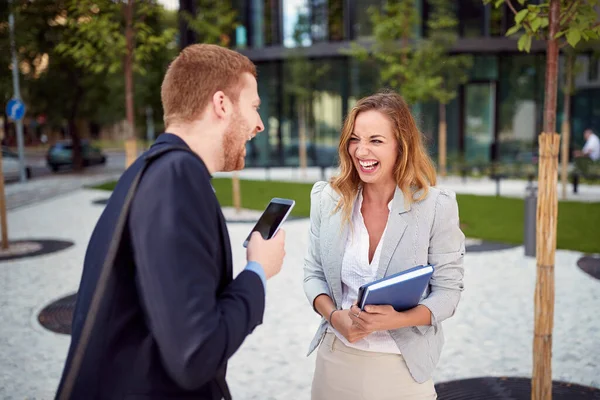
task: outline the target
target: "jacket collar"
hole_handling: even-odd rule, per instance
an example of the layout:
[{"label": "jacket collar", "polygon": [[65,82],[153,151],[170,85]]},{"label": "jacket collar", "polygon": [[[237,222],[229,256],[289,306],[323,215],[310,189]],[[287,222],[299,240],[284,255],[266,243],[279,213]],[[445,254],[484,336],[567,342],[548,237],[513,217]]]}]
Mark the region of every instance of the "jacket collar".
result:
[{"label": "jacket collar", "polygon": [[[191,149],[183,139],[176,135],[166,132],[161,134],[160,134],[156,140],[149,149],[151,150],[163,145],[167,145],[178,146],[187,148],[191,150]],[[213,177],[205,163],[199,155],[198,158],[201,162],[206,171],[206,172],[211,180]],[[215,190],[213,186],[213,191]]]}]

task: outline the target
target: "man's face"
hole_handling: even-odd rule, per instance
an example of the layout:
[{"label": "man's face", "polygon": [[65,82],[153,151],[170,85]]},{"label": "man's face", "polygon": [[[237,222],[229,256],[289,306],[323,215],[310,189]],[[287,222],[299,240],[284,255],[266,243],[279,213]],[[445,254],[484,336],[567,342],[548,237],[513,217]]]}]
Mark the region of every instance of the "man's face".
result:
[{"label": "man's face", "polygon": [[584,133],[584,139],[587,140],[588,140],[592,133],[592,131],[590,130],[586,130]]},{"label": "man's face", "polygon": [[253,138],[259,132],[264,131],[264,126],[259,114],[258,109],[260,105],[260,99],[258,95],[256,79],[250,73],[245,73],[242,78],[243,82],[243,86],[240,92],[238,101],[234,106],[234,113],[224,136],[223,149],[224,164],[223,171],[229,171],[240,170],[244,168],[246,151],[246,142]]}]

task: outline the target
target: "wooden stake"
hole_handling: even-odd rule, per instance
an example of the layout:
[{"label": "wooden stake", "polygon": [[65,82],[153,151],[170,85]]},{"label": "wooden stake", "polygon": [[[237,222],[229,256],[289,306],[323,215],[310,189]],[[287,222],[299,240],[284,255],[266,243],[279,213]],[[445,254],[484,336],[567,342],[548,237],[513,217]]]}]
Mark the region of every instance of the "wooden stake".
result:
[{"label": "wooden stake", "polygon": [[446,110],[446,105],[440,102],[439,105],[439,114],[438,147],[438,167],[440,176],[446,176],[447,149],[447,133]]},{"label": "wooden stake", "polygon": [[7,221],[6,202],[5,193],[4,178],[2,166],[3,161],[2,158],[2,153],[0,150],[0,217],[2,242],[1,247],[3,250],[7,250],[9,246],[8,238],[7,225]]},{"label": "wooden stake", "polygon": [[241,209],[241,201],[240,182],[239,178],[238,171],[234,171],[233,173],[232,182],[233,204],[237,213],[240,213]]},{"label": "wooden stake", "polygon": [[306,178],[307,159],[306,144],[306,129],[305,106],[301,100],[299,107],[299,158],[300,162],[301,174],[302,178]]},{"label": "wooden stake", "polygon": [[137,158],[137,143],[135,138],[133,138],[129,137],[125,142],[126,162],[126,168],[128,168]]},{"label": "wooden stake", "polygon": [[558,157],[560,142],[560,136],[555,133],[542,133],[539,137],[539,147],[540,151],[537,214],[536,246],[537,266],[537,277],[534,300],[534,332],[533,355],[532,400],[548,400],[552,398],[552,338],[554,310],[554,269],[557,229],[558,202],[557,197]]}]

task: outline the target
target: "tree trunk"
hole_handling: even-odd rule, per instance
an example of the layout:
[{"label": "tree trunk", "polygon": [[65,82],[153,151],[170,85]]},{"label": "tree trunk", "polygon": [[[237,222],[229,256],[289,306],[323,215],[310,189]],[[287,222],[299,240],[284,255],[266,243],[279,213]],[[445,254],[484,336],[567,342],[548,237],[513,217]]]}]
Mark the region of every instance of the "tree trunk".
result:
[{"label": "tree trunk", "polygon": [[544,131],[539,137],[539,165],[536,242],[537,268],[537,277],[534,300],[534,329],[532,391],[531,396],[532,400],[550,400],[552,396],[552,337],[554,310],[554,268],[556,244],[558,203],[557,194],[558,155],[560,143],[560,137],[555,132],[558,64],[559,49],[558,42],[555,37],[559,30],[560,6],[560,0],[551,0],[549,14],[549,34],[547,42],[547,56],[545,84]]},{"label": "tree trunk", "polygon": [[126,27],[125,31],[126,47],[127,49],[124,64],[126,99],[126,115],[128,128],[126,134],[126,141],[125,145],[126,155],[126,167],[128,167],[134,162],[137,157],[135,126],[134,101],[133,82],[133,66],[134,44],[133,19],[134,0],[128,0],[124,7]]},{"label": "tree trunk", "polygon": [[446,170],[447,148],[447,132],[446,109],[446,105],[440,101],[439,106],[439,117],[438,140],[438,160],[439,176],[446,176]]},{"label": "tree trunk", "polygon": [[[79,108],[83,94],[83,90],[77,81],[75,82],[76,88],[75,94],[73,101],[70,115],[68,119],[68,129],[72,144],[72,167],[74,171],[82,171],[84,166],[82,152],[81,142],[79,133],[76,122]],[[75,80],[78,78],[74,75],[73,79]]]},{"label": "tree trunk", "polygon": [[567,184],[568,179],[567,170],[569,157],[570,137],[570,115],[571,95],[573,84],[573,66],[575,57],[572,52],[567,53],[566,62],[564,98],[564,102],[563,121],[561,130],[562,132],[562,149],[561,162],[562,166],[561,170],[562,192],[562,199],[566,201],[567,195]]},{"label": "tree trunk", "polygon": [[299,157],[301,173],[302,178],[306,178],[307,159],[306,142],[306,109],[304,101],[300,101],[299,104],[298,114],[299,134]]}]

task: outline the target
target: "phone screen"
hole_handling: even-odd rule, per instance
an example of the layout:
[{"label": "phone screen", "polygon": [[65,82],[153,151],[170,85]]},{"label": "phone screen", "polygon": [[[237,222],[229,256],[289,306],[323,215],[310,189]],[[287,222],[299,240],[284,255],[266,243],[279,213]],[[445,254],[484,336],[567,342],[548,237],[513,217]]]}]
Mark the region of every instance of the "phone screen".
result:
[{"label": "phone screen", "polygon": [[264,240],[272,238],[281,223],[285,217],[288,211],[292,206],[288,204],[283,204],[274,202],[270,202],[268,206],[247,238],[245,243],[247,243],[250,239],[251,234],[256,231],[260,232]]}]

